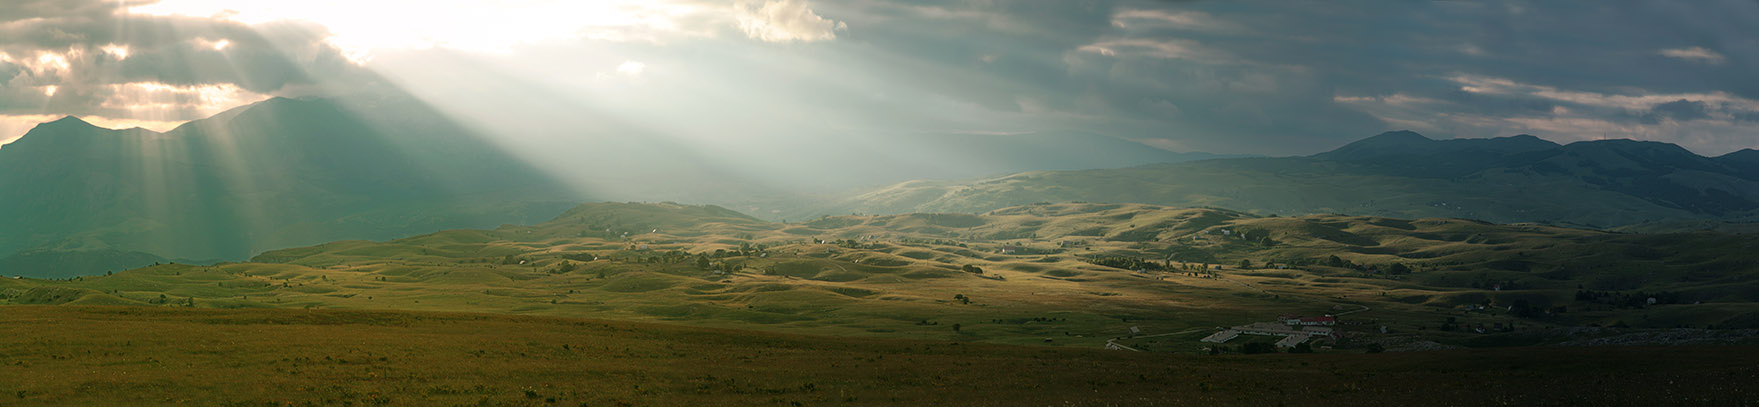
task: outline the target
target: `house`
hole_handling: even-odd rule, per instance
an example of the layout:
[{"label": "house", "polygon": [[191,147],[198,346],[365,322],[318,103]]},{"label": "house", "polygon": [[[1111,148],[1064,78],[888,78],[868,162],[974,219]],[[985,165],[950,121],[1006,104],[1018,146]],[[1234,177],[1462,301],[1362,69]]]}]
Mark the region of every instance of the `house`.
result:
[{"label": "house", "polygon": [[1215,343],[1224,343],[1237,337],[1242,332],[1235,330],[1229,329],[1220,331],[1199,340],[1202,342]]},{"label": "house", "polygon": [[1304,317],[1286,314],[1278,318],[1279,321],[1288,326],[1333,326],[1337,324],[1337,320],[1334,316],[1328,315],[1317,317]]},{"label": "house", "polygon": [[1290,335],[1276,342],[1275,346],[1279,348],[1291,348],[1301,343],[1306,342],[1310,337],[1306,335]]}]

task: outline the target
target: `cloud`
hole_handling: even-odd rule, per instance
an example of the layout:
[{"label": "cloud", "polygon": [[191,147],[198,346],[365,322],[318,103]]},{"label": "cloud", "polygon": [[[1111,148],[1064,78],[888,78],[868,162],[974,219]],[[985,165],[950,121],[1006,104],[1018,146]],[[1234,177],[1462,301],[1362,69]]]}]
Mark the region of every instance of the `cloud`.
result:
[{"label": "cloud", "polygon": [[0,18],[10,21],[0,25],[0,115],[23,117],[34,115],[75,115],[128,120],[177,121],[199,118],[244,103],[256,102],[288,87],[313,86],[323,81],[357,80],[367,76],[325,41],[329,34],[321,26],[295,22],[274,22],[252,25],[211,17],[132,15],[127,10],[150,3],[145,1],[57,0],[47,2],[28,2],[0,13]]},{"label": "cloud", "polygon": [[847,29],[847,23],[823,18],[812,11],[805,0],[767,0],[760,4],[739,3],[734,6],[734,13],[738,26],[748,37],[768,42],[808,42],[830,40],[837,38],[836,33]]},{"label": "cloud", "polygon": [[1702,47],[1695,46],[1687,48],[1663,49],[1658,52],[1663,56],[1685,60],[1710,64],[1722,64],[1727,58],[1720,54]]},{"label": "cloud", "polygon": [[634,61],[625,61],[617,66],[616,71],[617,73],[629,76],[638,76],[642,74],[647,66],[643,63]]},{"label": "cloud", "polygon": [[1214,59],[1218,53],[1203,48],[1196,41],[1179,39],[1115,38],[1102,40],[1079,47],[1077,50],[1112,57],[1141,57],[1167,59]]},{"label": "cloud", "polygon": [[1685,121],[1707,119],[1711,118],[1709,114],[1710,108],[1705,102],[1681,99],[1676,101],[1658,104],[1652,107],[1649,113],[1642,118],[1646,123],[1654,124],[1663,119],[1677,121]]},{"label": "cloud", "polygon": [[1240,25],[1225,20],[1219,19],[1208,13],[1197,11],[1165,10],[1158,9],[1129,9],[1114,13],[1111,22],[1113,26],[1126,29],[1139,29],[1170,28],[1203,31],[1234,31],[1242,29]]}]

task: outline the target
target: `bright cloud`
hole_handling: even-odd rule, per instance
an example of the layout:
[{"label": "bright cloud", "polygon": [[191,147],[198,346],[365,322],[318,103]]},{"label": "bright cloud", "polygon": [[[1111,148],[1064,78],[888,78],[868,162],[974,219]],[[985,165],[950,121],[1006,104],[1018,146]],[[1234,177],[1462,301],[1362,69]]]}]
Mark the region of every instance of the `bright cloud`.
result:
[{"label": "bright cloud", "polygon": [[639,0],[532,0],[511,2],[492,0],[316,0],[242,3],[231,0],[165,0],[157,3],[130,8],[128,12],[145,15],[171,15],[221,18],[253,25],[282,20],[310,21],[323,25],[333,35],[331,41],[356,61],[369,61],[373,49],[420,49],[440,47],[485,52],[504,53],[519,45],[562,39],[586,39],[610,41],[664,43],[678,38],[713,37],[722,29],[737,28],[752,38],[773,42],[832,40],[847,24],[817,16],[804,0],[770,0],[757,5],[740,3],[729,6],[680,0],[659,1]]},{"label": "bright cloud", "polygon": [[1199,11],[1182,11],[1147,9],[1132,9],[1118,12],[1113,15],[1112,25],[1119,28],[1152,28],[1167,27],[1192,30],[1213,31],[1230,31],[1240,29],[1238,25],[1231,22],[1219,19],[1207,13]]},{"label": "bright cloud", "polygon": [[748,37],[770,42],[809,42],[835,39],[838,31],[847,30],[847,25],[843,22],[835,21],[821,17],[812,11],[804,0],[769,0],[758,5],[743,3],[735,5],[734,12],[739,27]]},{"label": "bright cloud", "polygon": [[1665,49],[1658,51],[1661,56],[1711,64],[1720,64],[1725,61],[1726,57],[1718,53],[1702,47],[1693,46],[1695,47],[1672,49]]},{"label": "bright cloud", "polygon": [[637,76],[643,73],[646,66],[644,63],[633,61],[625,61],[617,66],[616,71],[620,74],[631,76]]},{"label": "bright cloud", "polygon": [[1759,112],[1759,100],[1744,98],[1720,91],[1697,93],[1653,93],[1613,94],[1566,90],[1555,87],[1520,83],[1508,79],[1466,75],[1457,75],[1448,79],[1460,84],[1461,91],[1480,94],[1532,96],[1555,101],[1597,107],[1631,110],[1647,110],[1661,104],[1683,100],[1722,106],[1727,109],[1746,112]]},{"label": "bright cloud", "polygon": [[1103,40],[1082,46],[1076,50],[1112,57],[1143,57],[1165,59],[1214,59],[1218,53],[1203,48],[1196,41],[1176,39],[1116,38]]}]

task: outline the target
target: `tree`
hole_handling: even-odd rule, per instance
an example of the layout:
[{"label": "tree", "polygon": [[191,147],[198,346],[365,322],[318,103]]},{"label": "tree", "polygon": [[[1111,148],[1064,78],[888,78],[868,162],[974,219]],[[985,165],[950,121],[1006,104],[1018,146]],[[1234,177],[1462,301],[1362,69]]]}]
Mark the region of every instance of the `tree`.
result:
[{"label": "tree", "polygon": [[1289,350],[1289,353],[1312,353],[1314,352],[1311,345],[1307,342],[1303,342],[1296,345]]},{"label": "tree", "polygon": [[1389,273],[1393,275],[1401,275],[1410,274],[1412,270],[1406,265],[1402,263],[1394,263],[1388,267]]},{"label": "tree", "polygon": [[1249,259],[1242,259],[1239,267],[1242,269],[1246,269],[1250,268],[1252,263]]},{"label": "tree", "polygon": [[969,273],[978,274],[983,274],[983,270],[979,267],[974,265],[968,264],[963,266],[962,265],[962,270]]},{"label": "tree", "polygon": [[711,264],[709,260],[706,256],[699,255],[697,258],[695,263],[697,268],[706,270],[710,268]]},{"label": "tree", "polygon": [[952,330],[956,333],[960,332],[962,327],[961,324],[956,323],[952,325]]},{"label": "tree", "polygon": [[1257,354],[1272,353],[1276,352],[1275,346],[1269,343],[1261,342],[1251,342],[1242,345],[1241,352],[1245,354]]}]

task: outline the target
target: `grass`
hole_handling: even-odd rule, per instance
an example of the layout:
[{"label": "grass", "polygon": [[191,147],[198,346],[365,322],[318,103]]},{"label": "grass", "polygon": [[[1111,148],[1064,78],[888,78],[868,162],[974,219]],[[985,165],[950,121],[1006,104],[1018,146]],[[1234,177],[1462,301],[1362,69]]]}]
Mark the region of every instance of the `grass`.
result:
[{"label": "grass", "polygon": [[1759,396],[1759,349],[1748,347],[1595,348],[1513,348],[1391,354],[1204,356],[899,339],[815,336],[593,319],[405,311],[14,306],[0,317],[0,405],[464,405],[565,406],[770,405],[784,406],[859,405],[1258,405],[1343,400],[1359,405],[1451,404],[1455,405],[1752,404]]}]

